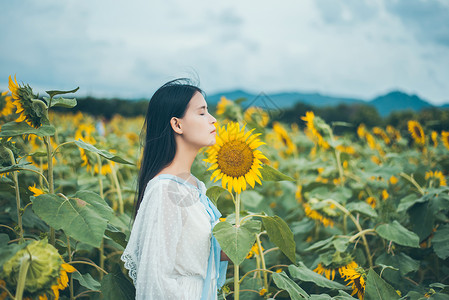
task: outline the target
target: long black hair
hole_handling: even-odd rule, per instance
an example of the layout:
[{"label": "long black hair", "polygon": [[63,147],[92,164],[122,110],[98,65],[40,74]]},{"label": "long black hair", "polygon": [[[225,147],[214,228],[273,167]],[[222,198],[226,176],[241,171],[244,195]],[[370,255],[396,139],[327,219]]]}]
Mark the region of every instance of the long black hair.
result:
[{"label": "long black hair", "polygon": [[166,83],[156,91],[150,100],[147,111],[144,125],[142,129],[141,136],[143,151],[138,179],[138,184],[137,188],[138,192],[135,202],[134,219],[142,201],[146,186],[150,180],[156,176],[160,171],[171,163],[176,153],[176,147],[175,134],[170,124],[171,117],[182,118],[186,112],[188,104],[192,97],[198,92],[204,94],[200,88],[191,84],[190,80],[183,78],[179,78]]}]

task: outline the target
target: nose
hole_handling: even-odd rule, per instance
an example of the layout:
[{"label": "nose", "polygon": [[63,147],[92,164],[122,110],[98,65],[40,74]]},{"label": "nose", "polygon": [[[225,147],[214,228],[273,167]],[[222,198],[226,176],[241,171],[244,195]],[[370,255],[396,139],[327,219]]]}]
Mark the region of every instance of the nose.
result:
[{"label": "nose", "polygon": [[209,114],[211,118],[211,123],[213,124],[217,122],[217,121],[214,116],[209,113]]}]

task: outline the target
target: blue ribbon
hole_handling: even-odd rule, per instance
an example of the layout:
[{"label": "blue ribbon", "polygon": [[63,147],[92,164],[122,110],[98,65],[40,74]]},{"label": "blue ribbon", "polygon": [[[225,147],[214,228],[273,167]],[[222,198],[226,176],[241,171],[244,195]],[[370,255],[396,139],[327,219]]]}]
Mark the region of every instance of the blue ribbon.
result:
[{"label": "blue ribbon", "polygon": [[[211,275],[212,261],[216,262],[215,263],[215,269],[217,281],[217,288],[221,288],[225,283],[228,261],[220,261],[221,255],[221,248],[218,242],[215,237],[211,233],[211,245],[206,278],[205,279],[201,300],[209,300],[208,296],[211,283]],[[200,192],[200,199],[201,203],[205,206],[206,210],[210,217],[211,222],[211,226],[213,229],[214,224],[221,216],[221,214],[215,206],[206,195]]]}]

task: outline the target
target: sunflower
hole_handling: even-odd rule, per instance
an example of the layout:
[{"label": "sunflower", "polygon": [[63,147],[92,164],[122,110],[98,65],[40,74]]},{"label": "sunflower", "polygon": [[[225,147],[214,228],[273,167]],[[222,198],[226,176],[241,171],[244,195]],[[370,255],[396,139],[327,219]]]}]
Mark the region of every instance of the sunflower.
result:
[{"label": "sunflower", "polygon": [[347,286],[352,285],[351,287],[353,291],[351,295],[352,296],[356,294],[357,294],[358,298],[362,300],[364,298],[365,284],[366,284],[363,269],[357,266],[358,267],[352,268],[346,268],[340,272],[342,278],[345,277],[344,281],[350,281],[346,284],[349,285]]},{"label": "sunflower", "polygon": [[18,278],[22,264],[27,260],[29,263],[28,271],[26,274],[25,289],[25,293],[34,299],[48,299],[47,294],[51,296],[52,290],[54,295],[54,299],[59,299],[59,290],[65,289],[68,284],[68,278],[67,274],[76,271],[74,267],[64,262],[56,249],[45,240],[31,242],[24,248],[19,251],[3,265],[3,275],[5,280],[9,285],[13,286],[17,285]]},{"label": "sunflower", "polygon": [[442,131],[441,134],[441,139],[444,146],[449,150],[449,132],[447,131]]},{"label": "sunflower", "polygon": [[297,152],[297,150],[296,146],[292,141],[289,135],[283,126],[278,122],[274,122],[273,125],[273,130],[278,141],[280,141],[284,148],[286,148],[285,153],[288,154],[293,154]]},{"label": "sunflower", "polygon": [[356,263],[352,260],[348,263],[344,264],[337,267],[333,267],[332,264],[326,267],[323,263],[319,263],[317,267],[313,271],[321,275],[324,275],[327,279],[332,280],[336,279],[335,278],[336,270],[340,274],[341,278],[344,278],[342,274],[348,269],[352,269],[358,267],[357,263]]},{"label": "sunflower", "polygon": [[394,175],[392,175],[389,180],[389,182],[393,185],[397,184],[398,182],[397,176],[396,178]]},{"label": "sunflower", "polygon": [[58,284],[53,285],[51,288],[52,289],[55,296],[55,300],[59,299],[59,290],[63,290],[68,286],[68,282],[69,280],[67,274],[68,273],[72,273],[77,270],[71,265],[66,263],[62,263],[64,264],[61,264],[60,275],[58,279],[57,280]]},{"label": "sunflower", "polygon": [[262,184],[260,180],[262,176],[259,170],[262,166],[262,161],[268,162],[268,159],[263,155],[261,151],[256,148],[264,144],[258,137],[261,134],[252,134],[254,129],[245,133],[245,125],[241,129],[239,124],[235,122],[231,122],[224,126],[218,129],[218,133],[215,144],[206,150],[208,158],[203,160],[213,165],[207,170],[215,170],[212,174],[211,179],[215,182],[221,179],[223,189],[227,188],[230,193],[233,190],[239,194],[247,188],[247,183],[254,188],[255,182]]},{"label": "sunflower", "polygon": [[336,148],[338,150],[343,153],[344,153],[351,154],[349,155],[355,154],[355,149],[351,146],[338,145]]},{"label": "sunflower", "polygon": [[316,125],[324,123],[324,121],[318,117],[316,117],[312,111],[307,111],[305,116],[300,118],[305,121],[307,126],[307,130],[310,135],[308,135],[309,138],[312,137],[312,140],[318,144],[318,146],[322,147],[323,149],[327,149],[331,146],[326,142],[321,134],[318,130]]},{"label": "sunflower", "polygon": [[13,113],[14,106],[12,101],[12,97],[11,96],[7,96],[8,91],[7,91],[0,93],[0,116],[5,116],[9,115]]},{"label": "sunflower", "polygon": [[388,145],[392,142],[391,141],[389,137],[388,137],[386,133],[382,128],[378,127],[374,127],[373,129],[373,133],[377,136],[378,136],[383,139],[384,143]]},{"label": "sunflower", "polygon": [[425,143],[426,137],[422,128],[419,122],[413,120],[409,120],[408,123],[408,129],[409,131],[416,143],[423,146]]},{"label": "sunflower", "polygon": [[373,209],[376,207],[377,202],[375,198],[371,196],[366,199],[366,203],[370,205]]},{"label": "sunflower", "polygon": [[388,125],[386,129],[387,132],[391,139],[395,141],[399,141],[401,138],[400,132],[397,129],[390,125]]},{"label": "sunflower", "polygon": [[359,125],[357,129],[357,134],[359,137],[359,138],[363,139],[365,137],[366,131],[366,127],[363,123]]},{"label": "sunflower", "polygon": [[[94,145],[96,142],[95,138],[91,135],[95,132],[95,128],[93,125],[89,124],[90,125],[84,124],[80,124],[78,127],[77,131],[75,133],[75,140],[81,140],[87,143]],[[87,167],[87,171],[91,171],[91,166],[89,162],[88,156],[86,150],[82,148],[79,148],[81,158],[83,162],[81,166],[85,166]]]},{"label": "sunflower", "polygon": [[438,133],[436,131],[432,131],[431,136],[432,142],[433,140],[434,147],[437,147],[438,145]]},{"label": "sunflower", "polygon": [[269,121],[269,117],[268,113],[263,110],[262,108],[252,106],[245,110],[244,117],[245,121],[254,123],[261,127],[265,127],[268,123]]},{"label": "sunflower", "polygon": [[[257,243],[254,243],[254,244],[251,249],[249,253],[247,254],[246,259],[248,259],[254,256],[255,255],[259,255],[259,249]],[[264,248],[261,245],[262,250],[263,252]]]},{"label": "sunflower", "polygon": [[28,190],[29,189],[32,192],[34,197],[36,197],[45,193],[40,189],[35,186],[37,184],[32,185],[34,186],[29,186]]},{"label": "sunflower", "polygon": [[12,93],[13,103],[16,107],[16,114],[19,114],[19,118],[15,122],[20,122],[24,121],[31,126],[35,128],[38,128],[44,124],[48,124],[47,109],[45,103],[38,99],[37,100],[38,96],[33,94],[32,88],[28,85],[22,86],[18,84],[15,77],[13,81],[10,75],[9,78],[9,88]]},{"label": "sunflower", "polygon": [[310,218],[318,221],[324,225],[326,227],[333,227],[334,225],[334,221],[329,218],[325,217],[324,215],[317,211],[311,208],[310,204],[308,203],[302,203],[306,216]]},{"label": "sunflower", "polygon": [[224,96],[223,95],[220,99],[220,100],[217,105],[216,115],[221,115],[225,113],[227,107],[232,105],[233,103],[232,101],[228,99]]},{"label": "sunflower", "polygon": [[438,180],[439,180],[439,186],[447,186],[447,183],[445,178],[442,172],[441,171],[437,171],[433,172],[434,171],[428,171],[427,173],[426,171],[425,177],[426,181],[428,179],[434,178]]}]

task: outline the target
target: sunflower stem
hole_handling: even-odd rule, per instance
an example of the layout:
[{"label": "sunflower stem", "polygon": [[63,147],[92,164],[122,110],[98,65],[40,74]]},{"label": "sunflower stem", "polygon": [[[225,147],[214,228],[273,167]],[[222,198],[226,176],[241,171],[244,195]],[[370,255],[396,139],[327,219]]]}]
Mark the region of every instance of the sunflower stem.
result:
[{"label": "sunflower stem", "polygon": [[[266,266],[265,262],[264,255],[260,239],[260,234],[257,234],[256,237],[257,245],[259,250],[259,254],[261,259],[262,267],[262,269],[266,270]],[[267,272],[265,271],[263,271],[264,283],[264,287],[268,292],[268,281]]]},{"label": "sunflower stem", "polygon": [[117,172],[113,165],[111,161],[109,161],[110,166],[111,170],[111,175],[113,179],[114,183],[116,187],[117,194],[119,205],[119,211],[120,215],[123,215],[124,213],[124,205],[121,190],[120,184],[117,176]]},{"label": "sunflower stem", "polygon": [[370,251],[368,243],[365,234],[368,232],[363,230],[360,224],[356,218],[343,206],[339,203],[332,199],[327,199],[326,202],[334,204],[334,205],[342,211],[345,215],[349,216],[357,228],[357,230],[360,232],[357,234],[361,235],[363,242],[370,267],[373,267],[372,257]]},{"label": "sunflower stem", "polygon": [[[67,248],[69,261],[71,264],[72,260],[72,255],[70,243],[70,239],[68,235],[66,235],[67,239]],[[73,281],[73,277],[71,273],[70,276],[70,284],[69,288],[70,292],[70,299],[72,300],[76,299],[74,298]]]},{"label": "sunflower stem", "polygon": [[[344,184],[343,183],[343,170],[340,157],[340,152],[335,146],[334,151],[334,153],[336,158],[336,162],[339,172],[340,181],[340,185]],[[330,126],[327,126],[328,131],[332,142],[335,142],[335,140],[332,129],[331,130]]]},{"label": "sunflower stem", "polygon": [[21,261],[23,262],[21,263],[19,272],[17,285],[15,297],[14,299],[17,300],[22,300],[23,298],[23,294],[26,282],[26,278],[29,267],[31,263],[31,254],[30,257]]},{"label": "sunflower stem", "polygon": [[425,193],[423,189],[416,181],[413,177],[403,172],[402,171],[399,175],[406,179],[410,182],[417,188],[421,195],[424,195]]},{"label": "sunflower stem", "polygon": [[[48,184],[49,189],[49,193],[52,194],[54,193],[54,187],[53,166],[52,147],[51,143],[50,138],[51,137],[47,136],[44,139],[44,144],[45,142],[47,152],[48,168],[48,178],[49,186]],[[55,247],[55,229],[52,227],[50,227],[50,244]]]},{"label": "sunflower stem", "polygon": [[[17,171],[14,171],[13,174],[14,185],[16,200],[16,207],[18,220],[19,238],[19,243],[21,243],[24,241],[23,236],[23,232],[22,219],[20,195],[19,189],[19,185]],[[13,153],[9,148],[5,148],[9,154],[11,162],[14,166],[15,162],[15,158]]]},{"label": "sunflower stem", "polygon": [[[239,300],[240,285],[239,276],[239,264],[234,264],[234,294],[235,294],[234,298],[235,300]],[[235,226],[238,228],[240,225],[240,194],[236,192],[235,211]]]}]

